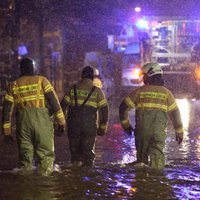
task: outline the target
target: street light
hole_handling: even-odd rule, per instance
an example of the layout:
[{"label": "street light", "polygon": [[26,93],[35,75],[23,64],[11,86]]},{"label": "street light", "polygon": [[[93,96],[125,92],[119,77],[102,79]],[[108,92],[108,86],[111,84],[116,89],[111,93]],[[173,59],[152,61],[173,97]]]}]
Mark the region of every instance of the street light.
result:
[{"label": "street light", "polygon": [[135,13],[136,11],[137,13],[141,12],[141,7],[135,7],[134,11],[135,9]]}]

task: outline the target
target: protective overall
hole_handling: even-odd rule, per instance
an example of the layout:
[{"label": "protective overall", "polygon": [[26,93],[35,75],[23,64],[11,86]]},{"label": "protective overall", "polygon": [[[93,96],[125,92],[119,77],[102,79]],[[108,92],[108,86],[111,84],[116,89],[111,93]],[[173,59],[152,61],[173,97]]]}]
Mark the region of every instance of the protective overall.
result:
[{"label": "protective overall", "polygon": [[16,108],[16,128],[17,138],[19,149],[20,164],[20,168],[24,170],[31,170],[32,166],[33,156],[37,157],[38,163],[38,172],[43,175],[48,175],[52,172],[53,168],[54,156],[54,136],[53,121],[47,108],[47,101],[52,113],[50,114],[54,114],[56,120],[59,125],[65,125],[65,119],[56,94],[53,88],[49,82],[46,78],[42,76],[25,75],[21,74],[23,75],[15,81],[11,83],[7,90],[3,103],[3,127],[4,135],[11,135],[11,118],[14,105]]},{"label": "protective overall", "polygon": [[95,68],[94,71],[94,76],[93,83],[95,86],[100,88],[101,90],[103,88],[103,84],[100,78],[99,71],[99,70]]},{"label": "protective overall", "polygon": [[[136,112],[135,122],[136,122],[134,133],[135,135],[135,142],[137,153],[137,163],[142,162],[146,164],[149,164],[152,168],[156,168],[160,169],[164,167],[165,163],[165,158],[163,150],[164,149],[166,136],[165,130],[167,126],[168,114],[172,121],[177,137],[182,138],[183,136],[183,128],[179,110],[172,94],[168,89],[160,85],[147,84],[143,86],[132,91],[122,102],[119,109],[120,121],[122,126],[125,131],[132,129],[128,118],[128,114],[129,110],[135,108]],[[148,72],[149,77],[162,72],[158,70]],[[147,161],[150,157],[150,163]]]},{"label": "protective overall", "polygon": [[[70,143],[71,162],[73,163],[77,161],[82,161],[84,165],[92,165],[95,157],[94,147],[97,134],[103,136],[106,132],[108,120],[108,105],[106,100],[104,94],[100,88],[94,86],[92,78],[94,76],[86,78],[82,76],[82,80],[75,86],[71,88],[69,92],[64,97],[61,103],[62,108],[65,114],[67,112],[68,131],[69,145]],[[97,123],[97,112],[99,112],[99,120]]]}]

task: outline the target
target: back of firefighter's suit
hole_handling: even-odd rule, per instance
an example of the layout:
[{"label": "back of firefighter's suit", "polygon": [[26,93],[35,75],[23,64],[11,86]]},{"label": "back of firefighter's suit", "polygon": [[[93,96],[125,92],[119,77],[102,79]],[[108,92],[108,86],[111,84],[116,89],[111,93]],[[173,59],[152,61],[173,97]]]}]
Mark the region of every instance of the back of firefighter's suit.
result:
[{"label": "back of firefighter's suit", "polygon": [[[86,166],[92,165],[95,157],[94,147],[97,134],[103,136],[106,132],[108,121],[108,106],[107,101],[103,92],[100,88],[94,86],[93,82],[94,72],[93,67],[86,66],[82,72],[82,80],[72,87],[69,91],[64,97],[61,103],[62,110],[67,116],[69,145],[70,145],[71,160],[72,164],[81,163]],[[97,124],[97,114],[99,111],[99,119]]]},{"label": "back of firefighter's suit", "polygon": [[[11,134],[11,120],[13,108],[15,105],[16,109],[16,126],[17,140],[19,148],[20,169],[23,171],[27,171],[32,170],[32,166],[33,156],[37,157],[38,165],[38,173],[42,175],[50,175],[53,169],[54,157],[54,133],[53,120],[51,116],[53,113],[57,122],[60,127],[64,127],[65,123],[65,119],[56,94],[53,87],[50,83],[45,77],[41,76],[34,75],[34,69],[32,60],[28,58],[24,58],[21,62],[21,77],[16,80],[10,84],[5,95],[3,103],[3,130],[5,137],[9,137]],[[50,109],[47,108],[47,103],[48,105]],[[51,110],[51,115],[48,110]]]},{"label": "back of firefighter's suit", "polygon": [[[181,143],[183,138],[183,128],[180,113],[174,98],[172,94],[168,89],[163,86],[162,71],[160,66],[156,63],[149,63],[144,65],[142,69],[143,71],[144,77],[143,77],[145,85],[132,91],[121,103],[119,109],[120,120],[122,127],[127,134],[131,134],[132,128],[129,120],[128,115],[129,110],[135,108],[136,113],[135,120],[135,131],[134,129],[135,142],[137,153],[137,159],[136,163],[143,163],[149,165],[153,168],[162,169],[165,164],[165,159],[163,149],[164,149],[166,136],[165,130],[167,126],[168,116],[169,115],[174,127],[178,143]],[[159,81],[160,76],[161,78],[162,84],[157,84],[157,77]],[[147,161],[150,157],[150,163]]]}]

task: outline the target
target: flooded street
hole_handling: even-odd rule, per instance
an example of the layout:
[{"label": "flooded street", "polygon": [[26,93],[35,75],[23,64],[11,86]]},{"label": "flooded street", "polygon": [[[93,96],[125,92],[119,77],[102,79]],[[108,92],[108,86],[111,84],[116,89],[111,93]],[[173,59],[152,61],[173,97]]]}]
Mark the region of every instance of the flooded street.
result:
[{"label": "flooded street", "polygon": [[[66,164],[69,160],[69,155],[67,142],[66,138],[57,138],[56,145],[63,141],[62,145],[56,146],[56,151],[57,163],[61,164],[63,169],[62,173],[56,173],[50,177],[42,177],[31,175],[25,176],[10,172],[4,170],[16,167],[17,157],[16,148],[10,151],[9,147],[4,145],[1,138],[1,154],[4,157],[0,159],[5,163],[4,167],[1,161],[0,186],[0,200],[30,200],[35,199],[40,200],[75,199],[135,199],[139,200],[148,199],[157,199],[161,200],[170,199],[178,199],[183,200],[192,199],[196,200],[200,199],[200,101],[183,100],[177,100],[180,109],[185,130],[184,142],[180,146],[176,143],[174,132],[170,123],[167,131],[168,135],[166,143],[166,168],[162,171],[152,171],[151,169],[139,168],[134,168],[130,163],[134,161],[136,155],[134,143],[134,138],[126,136],[122,131],[118,121],[111,119],[109,132],[104,138],[98,137],[96,145],[96,154],[95,165],[90,168],[66,168]],[[133,120],[135,116],[131,116]]]}]

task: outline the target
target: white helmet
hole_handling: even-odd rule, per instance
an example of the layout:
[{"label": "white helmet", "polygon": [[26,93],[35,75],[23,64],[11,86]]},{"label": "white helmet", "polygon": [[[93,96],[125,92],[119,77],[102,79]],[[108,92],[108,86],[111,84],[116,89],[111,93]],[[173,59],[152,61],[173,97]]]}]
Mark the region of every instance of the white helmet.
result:
[{"label": "white helmet", "polygon": [[99,70],[96,68],[94,68],[94,74],[95,76],[99,76]]},{"label": "white helmet", "polygon": [[163,71],[161,67],[158,63],[146,63],[148,64],[143,65],[142,69],[142,73],[145,74],[147,74],[148,77],[150,77],[156,74],[163,74]]}]

